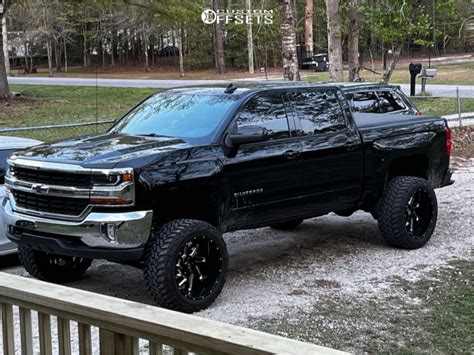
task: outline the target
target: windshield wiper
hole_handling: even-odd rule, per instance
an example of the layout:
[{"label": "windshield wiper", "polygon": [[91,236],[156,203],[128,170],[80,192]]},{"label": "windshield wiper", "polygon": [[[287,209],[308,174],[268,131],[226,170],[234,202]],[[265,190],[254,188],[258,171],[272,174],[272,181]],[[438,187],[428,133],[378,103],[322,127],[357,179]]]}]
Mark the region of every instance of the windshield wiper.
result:
[{"label": "windshield wiper", "polygon": [[165,137],[170,138],[170,136],[155,134],[157,133],[150,133],[148,134],[137,134],[137,136],[150,137]]}]

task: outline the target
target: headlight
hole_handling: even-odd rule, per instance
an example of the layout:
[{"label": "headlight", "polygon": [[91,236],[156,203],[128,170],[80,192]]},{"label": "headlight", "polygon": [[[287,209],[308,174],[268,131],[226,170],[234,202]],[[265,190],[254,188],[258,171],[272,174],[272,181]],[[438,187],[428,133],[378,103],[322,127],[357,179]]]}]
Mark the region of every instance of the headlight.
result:
[{"label": "headlight", "polygon": [[111,185],[119,185],[125,183],[133,183],[134,177],[133,170],[129,169],[124,170],[120,170],[116,171],[112,170],[105,171],[102,173],[93,173],[92,178],[92,183],[94,186]]},{"label": "headlight", "polygon": [[118,171],[110,170],[103,173],[105,174],[93,174],[93,186],[90,193],[90,199],[92,204],[102,206],[130,206],[134,204],[135,200],[135,195],[134,176],[133,169],[117,170]]}]

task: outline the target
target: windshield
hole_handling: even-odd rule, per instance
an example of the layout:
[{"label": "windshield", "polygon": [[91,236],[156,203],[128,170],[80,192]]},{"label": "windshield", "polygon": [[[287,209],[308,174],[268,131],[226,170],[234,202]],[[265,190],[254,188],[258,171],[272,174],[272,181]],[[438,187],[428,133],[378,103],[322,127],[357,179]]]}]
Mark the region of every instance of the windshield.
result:
[{"label": "windshield", "polygon": [[208,143],[224,117],[238,97],[226,94],[192,93],[176,92],[170,91],[154,95],[139,105],[127,114],[111,129],[110,133],[120,133],[132,135],[161,136],[177,137],[192,143]]}]

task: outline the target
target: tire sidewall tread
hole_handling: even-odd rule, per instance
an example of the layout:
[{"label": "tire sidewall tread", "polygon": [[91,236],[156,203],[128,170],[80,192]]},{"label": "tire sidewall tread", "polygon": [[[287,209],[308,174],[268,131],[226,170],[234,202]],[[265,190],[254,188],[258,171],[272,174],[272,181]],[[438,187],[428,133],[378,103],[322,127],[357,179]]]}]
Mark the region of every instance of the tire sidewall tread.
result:
[{"label": "tire sidewall tread", "polygon": [[[387,185],[384,191],[380,204],[378,220],[379,228],[383,238],[388,245],[399,248],[406,249],[416,249],[425,245],[431,237],[435,229],[437,218],[437,201],[435,193],[429,182],[425,179],[417,177],[407,176],[400,176],[392,179]],[[416,239],[411,237],[406,229],[405,222],[405,212],[406,206],[410,198],[416,190],[420,188],[428,192],[433,206],[432,217],[430,224],[422,237]]]},{"label": "tire sidewall tread", "polygon": [[[225,282],[228,266],[228,255],[225,243],[220,233],[216,228],[204,221],[188,219],[181,219],[171,221],[152,231],[150,238],[145,247],[144,258],[144,276],[147,287],[158,304],[163,307],[187,313],[192,313],[206,308],[215,301],[222,290]],[[189,240],[195,236],[204,234],[211,237],[213,241],[217,243],[222,253],[222,270],[217,284],[213,290],[212,294],[202,300],[193,301],[185,298],[180,292],[176,284],[175,275],[175,270],[176,256],[182,246]]]}]

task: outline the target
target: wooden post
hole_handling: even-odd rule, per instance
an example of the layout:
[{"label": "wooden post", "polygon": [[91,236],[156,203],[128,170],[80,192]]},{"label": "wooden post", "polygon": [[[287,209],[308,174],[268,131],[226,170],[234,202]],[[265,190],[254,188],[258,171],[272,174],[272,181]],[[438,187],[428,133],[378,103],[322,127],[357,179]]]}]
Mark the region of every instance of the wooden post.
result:
[{"label": "wooden post", "polygon": [[149,341],[149,351],[150,355],[163,355],[163,344]]},{"label": "wooden post", "polygon": [[71,353],[71,341],[70,328],[70,324],[69,320],[59,317],[57,318],[58,336],[58,342],[59,354],[64,355],[70,355]]},{"label": "wooden post", "polygon": [[32,331],[32,327],[31,310],[19,306],[20,328],[21,352],[22,355],[33,355],[33,346],[32,339],[33,341]]},{"label": "wooden post", "polygon": [[40,351],[41,355],[52,355],[51,331],[51,324],[50,315],[39,312],[38,313],[39,334],[40,346]]},{"label": "wooden post", "polygon": [[2,321],[3,343],[3,349],[4,355],[15,355],[14,338],[14,326],[13,313],[13,309],[12,305],[3,303],[2,306]]},{"label": "wooden post", "polygon": [[100,343],[100,354],[103,355],[113,354],[115,351],[115,340],[114,333],[111,331],[104,329],[101,328],[99,331]]},{"label": "wooden post", "polygon": [[139,355],[139,345],[138,338],[126,335],[125,338],[125,344],[126,354],[133,355]]},{"label": "wooden post", "polygon": [[92,355],[91,331],[91,327],[87,324],[80,323],[78,324],[79,342],[79,351],[80,355]]}]

